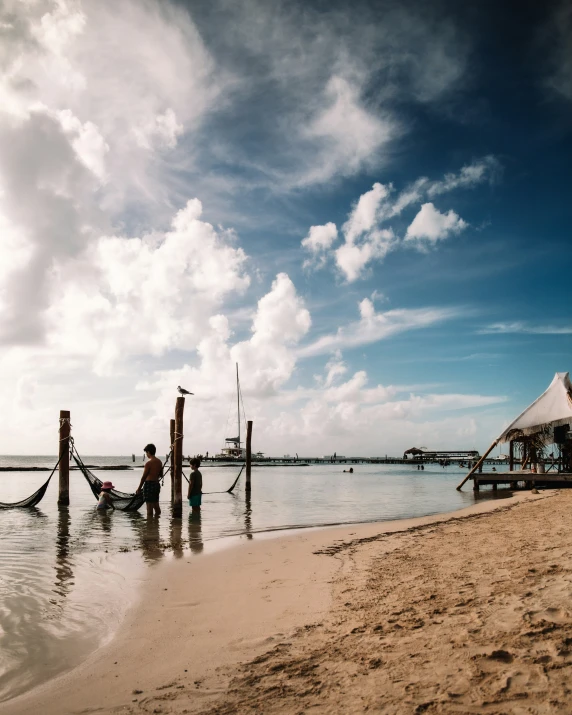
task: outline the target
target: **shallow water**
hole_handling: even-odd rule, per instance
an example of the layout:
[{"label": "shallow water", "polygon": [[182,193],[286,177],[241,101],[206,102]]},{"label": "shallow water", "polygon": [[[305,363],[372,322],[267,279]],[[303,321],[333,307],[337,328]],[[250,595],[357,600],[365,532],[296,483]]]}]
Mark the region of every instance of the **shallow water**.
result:
[{"label": "shallow water", "polygon": [[[473,491],[457,492],[455,486],[466,472],[457,468],[426,465],[424,472],[406,465],[354,465],[354,474],[343,473],[344,465],[316,465],[308,466],[253,467],[251,495],[245,495],[243,475],[234,494],[204,494],[201,518],[191,518],[185,501],[183,519],[171,520],[168,506],[169,488],[162,489],[163,518],[149,522],[141,513],[95,513],[95,500],[81,472],[73,471],[70,477],[70,508],[57,509],[57,472],[42,502],[33,510],[0,510],[0,702],[76,664],[110,635],[137,591],[137,580],[143,576],[146,566],[166,558],[200,553],[225,537],[252,538],[269,531],[336,524],[399,519],[455,510],[474,503]],[[30,495],[47,479],[49,472],[0,472],[0,502],[13,502]],[[204,492],[224,491],[232,484],[240,467],[202,466]],[[117,488],[131,493],[138,486],[142,464],[139,460],[135,470],[95,472],[103,479],[111,479]],[[56,460],[52,457],[0,457],[0,466],[52,466]],[[130,457],[83,457],[86,464],[132,464]],[[493,492],[481,492],[479,498],[493,498]]]}]

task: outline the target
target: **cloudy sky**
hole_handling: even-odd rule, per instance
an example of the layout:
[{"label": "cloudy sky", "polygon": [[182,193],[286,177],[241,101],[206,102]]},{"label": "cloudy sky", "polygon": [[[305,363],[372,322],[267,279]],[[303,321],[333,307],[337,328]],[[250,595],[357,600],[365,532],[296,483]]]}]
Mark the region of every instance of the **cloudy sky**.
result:
[{"label": "cloudy sky", "polygon": [[484,449],[508,421],[547,386],[555,372],[572,369],[572,199],[572,12],[567,2],[325,1],[209,0],[0,0],[0,453],[55,453],[59,409],[70,409],[77,446],[85,454],[131,454],[153,440],[164,453],[179,383],[196,393],[186,405],[185,453],[216,452],[233,431],[234,363],[239,362],[247,418],[254,420],[254,448],[268,453],[394,455],[411,446]]}]

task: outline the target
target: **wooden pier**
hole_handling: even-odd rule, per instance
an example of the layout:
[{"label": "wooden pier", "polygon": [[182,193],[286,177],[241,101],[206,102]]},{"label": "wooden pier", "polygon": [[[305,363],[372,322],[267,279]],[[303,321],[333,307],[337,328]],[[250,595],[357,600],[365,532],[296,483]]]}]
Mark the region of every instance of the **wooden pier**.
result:
[{"label": "wooden pier", "polygon": [[519,489],[546,488],[561,488],[572,487],[572,473],[537,473],[526,470],[515,470],[502,473],[490,473],[480,474],[473,476],[473,491],[480,491],[481,486],[492,486],[492,490],[497,490],[501,486],[505,486],[510,489],[515,490]]},{"label": "wooden pier", "polygon": [[[442,464],[444,460],[447,465],[456,466],[467,463],[467,459],[450,459],[446,460],[428,459],[406,459],[399,457],[335,457],[305,457],[301,456],[295,457],[257,457],[253,455],[251,460],[253,466],[308,465],[325,465],[332,464],[341,465],[374,464],[392,464],[408,466],[435,464]],[[234,462],[225,457],[202,457],[202,464],[207,465],[240,463],[243,461],[237,458]],[[506,465],[506,461],[491,458],[484,461],[483,464],[499,466]]]}]

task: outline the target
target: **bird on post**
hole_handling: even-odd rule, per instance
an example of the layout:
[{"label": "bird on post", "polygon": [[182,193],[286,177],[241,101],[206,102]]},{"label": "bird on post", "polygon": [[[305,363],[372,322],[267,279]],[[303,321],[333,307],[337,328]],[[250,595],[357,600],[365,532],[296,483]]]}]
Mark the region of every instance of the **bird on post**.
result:
[{"label": "bird on post", "polygon": [[189,395],[193,395],[194,393],[188,391],[180,386],[178,386],[177,389],[181,396]]}]

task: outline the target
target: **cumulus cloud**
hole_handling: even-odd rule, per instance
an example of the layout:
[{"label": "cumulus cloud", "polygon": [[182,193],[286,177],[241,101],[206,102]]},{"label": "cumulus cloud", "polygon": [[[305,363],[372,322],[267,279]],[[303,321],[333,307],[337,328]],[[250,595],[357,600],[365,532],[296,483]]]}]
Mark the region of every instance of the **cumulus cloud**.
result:
[{"label": "cumulus cloud", "polygon": [[362,276],[364,270],[371,261],[383,259],[388,252],[393,248],[395,240],[394,232],[390,229],[380,229],[369,232],[363,240],[358,243],[347,241],[335,251],[336,264],[344,278],[349,282],[353,282]]},{"label": "cumulus cloud", "polygon": [[309,231],[308,235],[302,240],[301,244],[304,249],[310,253],[310,258],[306,259],[303,266],[305,268],[320,268],[325,265],[328,251],[337,238],[338,234],[336,225],[329,221],[326,225],[312,226]]},{"label": "cumulus cloud", "polygon": [[343,228],[347,241],[352,242],[359,236],[366,232],[369,232],[376,224],[378,220],[378,214],[381,203],[389,194],[389,189],[388,187],[376,182],[373,186],[371,190],[365,193],[360,197]]},{"label": "cumulus cloud", "polygon": [[9,267],[0,278],[0,339],[4,344],[40,342],[46,338],[46,312],[53,300],[54,276],[67,269],[71,275],[85,265],[87,252],[101,250],[100,236],[113,234],[113,225],[121,222],[133,206],[154,206],[156,223],[166,217],[166,175],[160,152],[172,149],[182,131],[195,129],[216,103],[225,79],[214,75],[214,65],[188,13],[167,2],[163,8],[153,2],[124,2],[119,5],[107,1],[43,0],[28,4],[7,0],[0,11],[2,41],[0,55],[0,220],[10,238],[0,246],[2,262]]},{"label": "cumulus cloud", "polygon": [[[337,236],[321,227],[312,227],[310,234],[302,242],[302,248],[312,252],[312,257],[304,262],[304,268],[319,269],[325,267],[332,254],[339,273],[349,284],[362,277],[368,266],[375,261],[382,261],[388,253],[404,245],[412,245],[414,241],[418,248],[422,249],[466,228],[468,224],[452,210],[444,214],[440,213],[431,202],[423,203],[408,229],[403,240],[397,236],[392,228],[382,225],[401,214],[404,210],[428,197],[440,195],[460,189],[471,189],[485,182],[493,182],[500,169],[500,164],[496,158],[489,155],[464,166],[456,173],[452,172],[437,181],[422,176],[410,184],[394,198],[394,188],[392,184],[374,183],[371,189],[360,196],[342,227],[343,244],[333,247]],[[314,228],[318,232],[312,237]]]},{"label": "cumulus cloud", "polygon": [[446,214],[440,212],[435,208],[434,204],[429,202],[422,205],[420,210],[409,226],[406,233],[405,241],[415,242],[419,245],[433,244],[448,237],[452,234],[458,234],[469,225],[452,210],[449,210]]},{"label": "cumulus cloud", "polygon": [[346,326],[340,327],[336,333],[324,336],[299,349],[298,354],[302,357],[307,357],[327,353],[332,351],[364,345],[379,341],[401,332],[427,327],[457,317],[460,310],[449,308],[396,309],[383,312],[377,312],[370,298],[365,298],[359,304],[360,319]]},{"label": "cumulus cloud", "polygon": [[76,274],[68,274],[54,285],[52,303],[47,312],[48,340],[52,349],[69,354],[82,354],[91,358],[97,372],[104,373],[118,362],[137,354],[159,355],[174,349],[194,350],[208,325],[209,318],[218,310],[226,296],[243,292],[249,285],[249,278],[244,272],[246,257],[243,250],[232,245],[232,237],[201,220],[202,204],[194,198],[174,218],[169,232],[128,239],[116,236],[102,237],[92,244],[76,267]]}]

